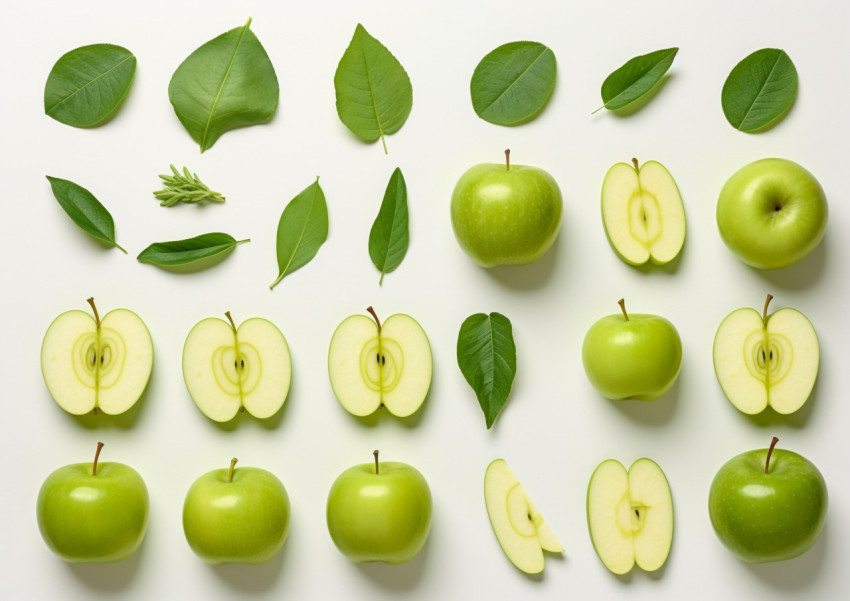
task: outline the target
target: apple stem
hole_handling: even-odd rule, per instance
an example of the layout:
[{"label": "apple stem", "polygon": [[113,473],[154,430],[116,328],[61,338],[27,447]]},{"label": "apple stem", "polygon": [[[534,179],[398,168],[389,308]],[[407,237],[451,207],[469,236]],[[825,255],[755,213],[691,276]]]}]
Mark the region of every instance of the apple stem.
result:
[{"label": "apple stem", "polygon": [[235,324],[233,320],[229,311],[229,310],[225,312],[226,317],[227,317],[234,332],[236,332],[236,329]]},{"label": "apple stem", "polygon": [[233,457],[231,460],[228,476],[228,483],[232,483],[235,469],[235,466],[237,462],[237,458]]},{"label": "apple stem", "polygon": [[373,452],[375,464],[375,470],[376,476],[379,472],[379,465],[378,458],[379,452],[378,450],[374,450]]},{"label": "apple stem", "polygon": [[621,298],[618,302],[626,321],[629,321],[629,318],[625,308],[625,303],[623,298]]},{"label": "apple stem", "polygon": [[771,456],[774,449],[778,441],[778,439],[775,435],[772,440],[769,448],[767,454],[765,465],[765,474],[769,474],[769,468]]},{"label": "apple stem", "polygon": [[768,306],[773,298],[772,294],[767,294],[766,301],[764,306],[763,315],[763,323],[766,328],[767,325],[767,316]]},{"label": "apple stem", "polygon": [[92,475],[95,476],[97,475],[97,466],[100,453],[102,448],[105,444],[102,442],[98,442],[92,468]]},{"label": "apple stem", "polygon": [[372,316],[376,323],[379,333],[381,330],[381,323],[377,315],[372,306],[368,306],[367,310]]},{"label": "apple stem", "polygon": [[637,159],[633,157],[632,160],[632,162],[636,171],[639,171],[639,164]]},{"label": "apple stem", "polygon": [[99,331],[100,327],[100,321],[99,314],[95,305],[93,297],[89,297],[87,301],[91,307],[93,312],[96,324],[96,327]]},{"label": "apple stem", "polygon": [[504,152],[506,160],[506,170],[509,171],[510,169],[510,149],[506,149]]}]

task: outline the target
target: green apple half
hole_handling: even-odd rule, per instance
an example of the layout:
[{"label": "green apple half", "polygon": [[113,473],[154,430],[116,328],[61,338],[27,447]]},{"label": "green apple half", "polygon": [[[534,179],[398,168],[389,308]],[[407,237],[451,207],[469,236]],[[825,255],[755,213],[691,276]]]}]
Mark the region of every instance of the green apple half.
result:
[{"label": "green apple half", "polygon": [[415,319],[405,314],[394,314],[381,323],[372,307],[368,307],[371,316],[353,315],[343,320],[334,332],[329,346],[328,368],[331,385],[337,399],[346,410],[356,416],[368,416],[382,406],[398,417],[407,417],[417,411],[427,396],[431,383],[433,367],[430,343],[423,329]]},{"label": "green apple half", "polygon": [[587,518],[591,541],[602,563],[614,574],[627,574],[636,563],[642,570],[653,571],[663,566],[669,554],[672,542],[674,524],[673,503],[670,486],[661,468],[653,460],[642,458],[635,461],[628,470],[618,461],[611,459],[602,462],[592,474],[587,493]]},{"label": "green apple half", "polygon": [[520,570],[529,574],[537,574],[543,571],[545,563],[543,551],[562,553],[564,549],[531,500],[504,459],[496,459],[490,463],[485,473],[484,484],[484,497],[488,515],[492,528],[501,547],[508,559]]},{"label": "green apple half", "polygon": [[804,314],[792,308],[781,308],[768,316],[767,312],[772,296],[768,294],[762,314],[751,308],[743,308],[733,311],[721,323],[714,338],[713,355],[715,374],[725,395],[734,406],[745,414],[758,414],[769,406],[780,414],[790,414],[801,408],[809,397],[816,381],[819,368],[819,343],[814,327]]},{"label": "green apple half", "polygon": [[50,394],[61,408],[74,415],[81,415],[92,411],[118,415],[131,408],[139,399],[147,386],[153,363],[153,346],[150,334],[144,322],[133,312],[126,309],[111,310],[101,320],[93,299],[88,298],[94,317],[78,309],[62,313],[50,325],[44,337],[41,349],[41,367],[44,380]]},{"label": "green apple half", "polygon": [[195,325],[189,333],[184,344],[182,363],[183,376],[190,396],[201,411],[212,420],[219,422],[230,421],[242,408],[256,418],[268,418],[278,412],[283,405],[289,392],[292,373],[290,352],[285,337],[274,324],[264,318],[252,318],[245,321],[237,328],[227,311],[228,322],[218,318],[206,318]]},{"label": "green apple half", "polygon": [[637,159],[632,158],[632,164],[618,163],[610,168],[603,180],[601,206],[603,223],[608,240],[617,255],[625,262],[632,265],[641,265],[650,261],[655,264],[665,264],[673,260],[679,253],[684,243],[686,231],[686,223],[683,202],[676,183],[666,168],[656,161],[649,161],[639,167]]}]

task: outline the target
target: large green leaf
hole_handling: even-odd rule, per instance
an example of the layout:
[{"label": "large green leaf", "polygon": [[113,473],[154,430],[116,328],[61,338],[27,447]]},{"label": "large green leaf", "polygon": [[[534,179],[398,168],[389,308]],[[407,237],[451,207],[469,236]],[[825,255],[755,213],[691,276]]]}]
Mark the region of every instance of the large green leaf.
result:
[{"label": "large green leaf", "polygon": [[400,265],[406,253],[409,242],[409,229],[407,195],[406,183],[400,169],[396,168],[388,183],[380,209],[371,229],[369,239],[369,253],[374,265],[382,273],[378,284],[381,285],[385,274],[394,270]]},{"label": "large green leaf", "polygon": [[660,50],[634,57],[609,75],[604,81],[601,87],[601,94],[604,105],[597,110],[604,108],[615,110],[623,108],[630,104],[651,90],[660,80],[670,67],[679,49],[675,47]]},{"label": "large green leaf", "polygon": [[306,188],[288,203],[283,212],[279,221],[277,233],[277,256],[279,268],[279,275],[269,288],[274,288],[285,276],[306,264],[314,257],[328,236],[328,212],[325,198],[317,177],[315,182]]},{"label": "large green leaf", "polygon": [[201,235],[188,239],[154,243],[145,248],[137,257],[138,261],[148,263],[162,267],[172,267],[193,264],[213,258],[217,258],[226,253],[231,252],[238,245],[249,241],[249,239],[237,240],[228,234],[215,232]]},{"label": "large green leaf", "polygon": [[114,222],[110,213],[96,197],[85,188],[69,180],[46,176],[50,184],[55,198],[63,209],[77,226],[93,237],[107,244],[117,248],[126,254],[126,250],[117,244],[114,229]]},{"label": "large green leaf", "polygon": [[793,104],[797,94],[798,78],[794,64],[783,50],[765,48],[748,55],[733,68],[726,80],[722,90],[721,101],[724,114],[731,125],[737,129],[746,132],[752,132],[763,128],[775,121],[787,112]]}]

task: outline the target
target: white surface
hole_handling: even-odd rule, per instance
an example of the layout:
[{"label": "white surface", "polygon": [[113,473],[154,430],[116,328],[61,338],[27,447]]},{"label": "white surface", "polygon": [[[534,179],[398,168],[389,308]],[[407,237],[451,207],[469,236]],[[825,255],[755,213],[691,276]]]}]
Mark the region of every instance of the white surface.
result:
[{"label": "white surface", "polygon": [[[6,326],[2,365],[4,415],[0,435],[5,471],[0,495],[0,598],[127,599],[237,598],[316,599],[616,598],[837,598],[850,556],[845,430],[850,414],[846,375],[848,216],[846,189],[850,42],[847,3],[622,1],[356,2],[28,2],[6,2],[0,11],[2,171],[2,308]],[[707,514],[707,489],[718,466],[740,451],[766,446],[773,435],[820,466],[832,496],[826,530],[809,554],[780,565],[748,566],[736,560],[715,538]],[[129,307],[147,322],[155,343],[155,368],[150,387],[134,422],[73,419],[51,401],[37,363],[42,335],[53,318],[67,308],[85,309],[88,295],[102,308]],[[746,418],[726,402],[712,372],[711,343],[719,322],[733,308],[762,305],[766,293],[810,316],[822,340],[821,374],[812,399],[799,416]],[[144,476],[151,495],[150,529],[140,553],[120,565],[66,565],[51,554],[38,535],[34,507],[39,486],[50,471],[66,463],[90,460],[97,439],[106,442],[102,459],[130,463]],[[483,271],[465,257],[453,239],[447,206],[455,180],[473,163],[499,160],[509,146],[514,162],[545,167],[561,185],[565,201],[562,233],[553,251],[533,266]],[[744,164],[767,155],[798,160],[819,178],[831,203],[826,241],[807,261],[787,270],[767,274],[744,266],[722,245],[714,221],[716,195],[726,178]],[[238,322],[254,315],[272,319],[286,335],[293,354],[294,383],[281,417],[266,425],[246,417],[230,428],[216,427],[195,408],[183,385],[180,364],[183,340],[196,321],[230,310]],[[364,423],[345,413],[333,397],[326,372],[327,345],[338,322],[372,304],[383,315],[405,311],[419,320],[429,335],[436,359],[432,391],[420,416],[410,424],[387,416]],[[330,484],[345,467],[369,460],[373,449],[419,468],[433,487],[434,517],[431,539],[418,559],[401,567],[350,564],[333,546],[325,528],[324,503]],[[167,97],[167,83],[176,66],[199,45],[248,18],[274,63],[281,86],[280,106],[272,124],[228,132],[203,156],[176,119]],[[275,471],[289,490],[294,516],[289,539],[280,557],[261,567],[208,567],[192,554],[181,533],[183,494],[196,477],[232,458]],[[673,551],[661,574],[613,578],[598,561],[587,534],[584,502],[592,468],[610,456],[628,465],[642,455],[657,460],[672,483],[676,515]],[[631,311],[662,313],[678,326],[684,345],[683,370],[674,391],[653,404],[607,402],[592,391],[581,368],[580,347],[585,330],[625,295]],[[682,190],[688,221],[687,241],[676,269],[637,270],[619,261],[605,239],[599,213],[600,185],[608,167],[633,156],[661,161]],[[333,72],[359,21],[405,65],[414,88],[414,109],[401,131],[387,139],[389,153],[357,141],[338,120],[334,109]],[[55,59],[73,47],[96,42],[117,42],[136,53],[139,67],[128,100],[114,120],[94,130],[75,130],[43,115],[43,84]],[[469,101],[468,81],[479,58],[500,44],[523,38],[550,44],[560,66],[556,92],[538,120],[506,129],[477,119]],[[551,558],[540,581],[522,576],[504,557],[488,523],[482,493],[484,468],[495,457],[505,457],[565,547],[563,559]],[[800,94],[790,114],[770,132],[748,136],[729,127],[718,102],[724,78],[738,60],[762,46],[786,49],[800,72]],[[490,432],[455,362],[456,335],[463,318],[476,311],[501,311],[513,321],[520,365],[509,403]],[[277,271],[274,244],[277,220],[285,204],[319,174],[330,206],[330,238],[313,261],[269,292]],[[606,75],[634,55],[674,45],[682,48],[661,91],[629,118],[598,112],[600,84]],[[411,247],[401,267],[380,286],[367,252],[368,232],[394,167],[403,169],[410,197]],[[194,275],[176,275],[134,261],[146,244],[217,230],[252,239],[220,265]],[[131,254],[100,248],[69,220],[51,196],[45,175],[69,178],[89,188],[115,216],[118,240]],[[151,194],[170,163],[189,166],[228,198],[225,206],[161,208]]]}]

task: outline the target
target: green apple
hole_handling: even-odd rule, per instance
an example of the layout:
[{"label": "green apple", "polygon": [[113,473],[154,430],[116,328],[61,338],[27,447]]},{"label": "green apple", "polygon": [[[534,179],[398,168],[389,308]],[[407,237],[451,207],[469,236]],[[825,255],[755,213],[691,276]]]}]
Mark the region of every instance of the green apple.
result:
[{"label": "green apple", "polygon": [[505,150],[506,164],[477,164],[463,174],[454,188],[451,199],[451,222],[459,245],[475,262],[486,268],[503,264],[527,264],[539,259],[552,245],[559,232],[562,210],[562,198],[560,190],[554,178],[544,170],[535,167],[509,164],[509,150]]},{"label": "green apple", "polygon": [[211,564],[237,563],[260,564],[270,560],[283,546],[288,534],[290,518],[290,502],[286,489],[277,477],[267,470],[251,467],[235,468],[237,460],[233,458],[229,469],[217,469],[200,476],[191,486],[186,495],[183,508],[183,528],[186,539],[193,551],[202,559]]},{"label": "green apple", "polygon": [[596,390],[607,398],[617,400],[631,398],[644,401],[655,400],[667,392],[675,382],[680,371],[682,356],[682,346],[678,332],[671,322],[657,315],[647,314],[628,314],[625,309],[624,300],[620,298],[621,314],[613,314],[600,319],[592,325],[585,336],[582,348],[582,360],[587,377]]},{"label": "green apple", "polygon": [[790,160],[778,158],[766,158],[746,165],[731,176],[722,188],[718,199],[716,211],[718,229],[724,242],[744,263],[760,269],[773,269],[786,267],[796,263],[811,253],[823,239],[828,219],[828,208],[824,191],[815,177],[805,168]]},{"label": "green apple", "polygon": [[714,370],[724,394],[735,407],[746,414],[758,414],[769,406],[779,413],[788,414],[799,410],[808,399],[816,381],[819,367],[819,345],[816,333],[810,321],[800,312],[791,308],[783,308],[767,315],[768,306],[773,297],[768,294],[762,314],[751,308],[741,308],[728,314],[718,328],[713,345]]},{"label": "green apple", "polygon": [[37,521],[42,537],[52,551],[67,562],[113,562],[125,559],[134,553],[143,541],[147,526],[149,510],[149,495],[143,479],[133,468],[121,463],[107,462],[97,463],[103,443],[98,443],[93,462],[67,465],[52,472],[43,483],[37,498]]},{"label": "green apple", "polygon": [[232,420],[240,410],[245,410],[255,417],[263,419],[272,416],[280,410],[288,395],[292,375],[290,351],[284,336],[274,324],[264,318],[250,318],[237,327],[227,311],[228,322],[218,318],[206,318],[195,325],[189,333],[184,344],[182,363],[183,377],[190,396],[201,411],[216,423]]},{"label": "green apple", "polygon": [[537,574],[543,571],[545,563],[543,551],[562,553],[564,549],[535,506],[504,459],[496,459],[490,463],[485,473],[484,484],[484,497],[488,515],[492,528],[501,547],[508,559],[520,570],[529,574]]},{"label": "green apple", "polygon": [[637,159],[632,158],[632,164],[617,163],[609,169],[603,181],[601,205],[603,223],[608,241],[618,256],[625,262],[632,265],[641,265],[650,261],[655,264],[665,264],[673,260],[679,253],[684,243],[686,230],[685,212],[681,196],[675,181],[665,167],[656,161],[649,161],[639,167]]},{"label": "green apple", "polygon": [[719,539],[731,552],[744,561],[758,563],[786,560],[801,555],[813,546],[823,528],[827,512],[828,494],[823,476],[814,464],[795,452],[774,448],[778,439],[774,437],[769,448],[744,452],[727,461],[718,471],[711,484],[709,495],[709,514],[712,525]]},{"label": "green apple", "polygon": [[654,571],[665,565],[672,543],[674,524],[673,501],[669,484],[661,468],[653,460],[642,458],[635,461],[628,470],[618,461],[611,459],[602,462],[592,474],[587,493],[587,518],[591,541],[601,561],[611,572],[622,575],[630,571],[635,564],[645,571]]},{"label": "green apple", "polygon": [[341,405],[354,416],[366,416],[383,407],[396,416],[406,417],[416,412],[426,399],[431,383],[433,366],[430,343],[424,331],[416,320],[405,314],[394,314],[381,323],[373,308],[369,307],[370,318],[364,315],[350,315],[335,330],[330,343],[328,357],[328,370],[332,388]]},{"label": "green apple", "polygon": [[349,559],[357,563],[378,561],[390,564],[401,564],[414,558],[424,545],[430,532],[432,505],[430,489],[422,474],[412,466],[399,462],[378,462],[378,451],[374,451],[374,462],[357,465],[342,472],[332,485],[328,496],[326,512],[328,530],[335,545]]},{"label": "green apple", "polygon": [[73,310],[62,313],[50,325],[44,337],[41,349],[41,367],[44,380],[50,394],[61,408],[74,415],[101,411],[107,414],[120,414],[131,408],[141,396],[147,385],[153,366],[153,346],[150,334],[144,322],[133,312],[126,309],[111,310],[101,320],[93,299],[88,298],[94,316],[79,310]]}]

